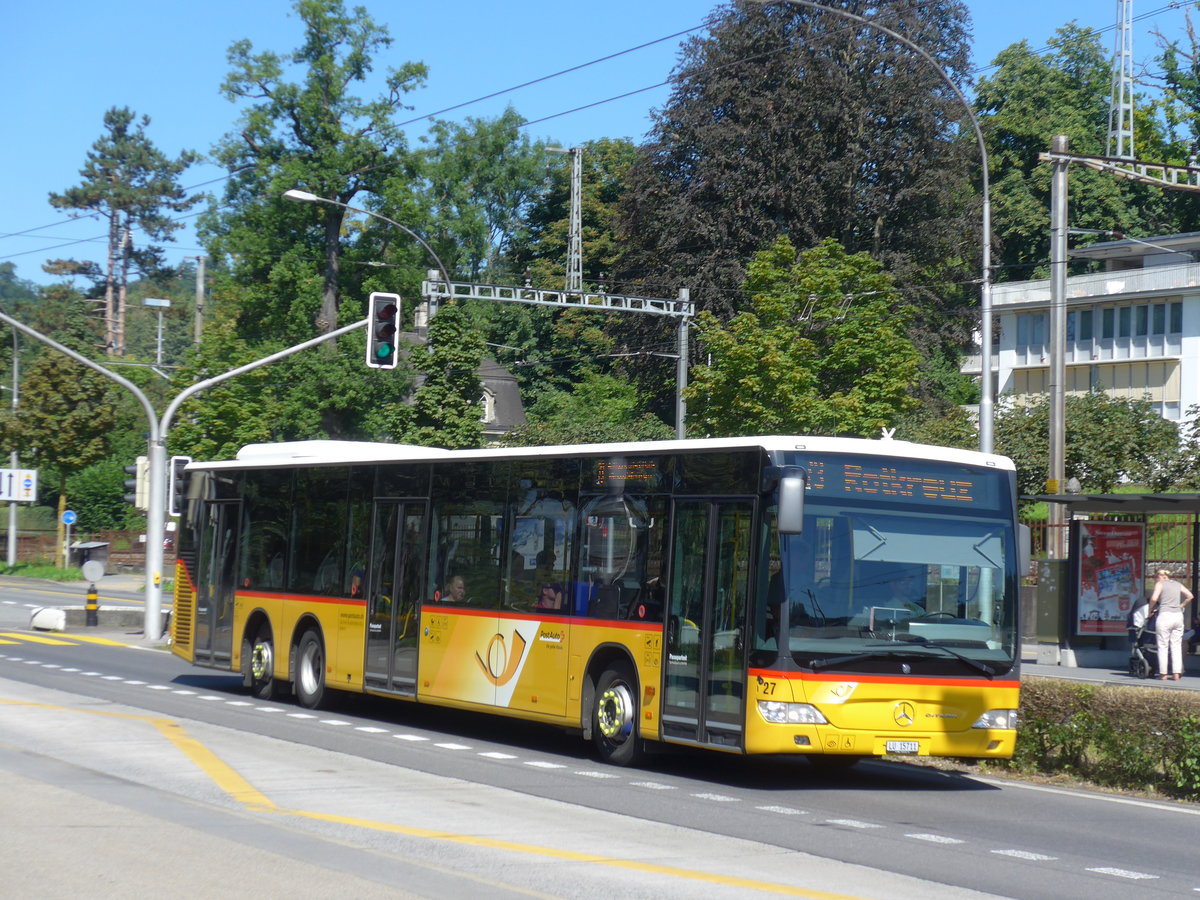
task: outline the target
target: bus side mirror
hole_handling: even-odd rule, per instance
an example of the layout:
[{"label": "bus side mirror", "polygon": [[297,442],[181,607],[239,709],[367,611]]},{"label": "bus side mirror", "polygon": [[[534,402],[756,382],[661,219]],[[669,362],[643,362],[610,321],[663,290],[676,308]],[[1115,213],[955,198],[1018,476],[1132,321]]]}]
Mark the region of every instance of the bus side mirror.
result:
[{"label": "bus side mirror", "polygon": [[783,475],[779,480],[778,495],[777,529],[780,534],[799,534],[803,533],[805,474],[793,471]]},{"label": "bus side mirror", "polygon": [[1032,552],[1031,528],[1027,525],[1018,525],[1019,557],[1019,578],[1022,579],[1029,576],[1030,572]]}]

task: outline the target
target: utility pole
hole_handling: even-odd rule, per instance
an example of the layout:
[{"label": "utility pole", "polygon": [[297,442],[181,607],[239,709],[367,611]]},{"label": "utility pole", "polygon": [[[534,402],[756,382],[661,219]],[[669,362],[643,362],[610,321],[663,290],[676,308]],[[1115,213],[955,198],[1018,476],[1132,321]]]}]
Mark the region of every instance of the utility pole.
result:
[{"label": "utility pole", "polygon": [[575,147],[568,150],[571,156],[570,211],[566,287],[567,292],[581,292],[583,288],[582,273],[581,196],[582,174],[582,147]]},{"label": "utility pole", "polygon": [[[1052,153],[1059,156],[1052,163],[1051,202],[1051,238],[1050,255],[1051,277],[1051,307],[1050,330],[1051,345],[1049,431],[1049,462],[1046,488],[1047,494],[1059,494],[1063,490],[1065,475],[1065,362],[1067,234],[1067,161],[1061,157],[1068,152],[1068,137],[1056,134],[1052,140]],[[1048,553],[1051,559],[1066,559],[1066,544],[1064,532],[1065,508],[1063,504],[1051,503],[1049,511]]]},{"label": "utility pole", "polygon": [[205,269],[206,257],[202,255],[195,257],[197,263],[195,285],[194,326],[193,343],[198,346],[201,342],[202,337],[205,302]]}]

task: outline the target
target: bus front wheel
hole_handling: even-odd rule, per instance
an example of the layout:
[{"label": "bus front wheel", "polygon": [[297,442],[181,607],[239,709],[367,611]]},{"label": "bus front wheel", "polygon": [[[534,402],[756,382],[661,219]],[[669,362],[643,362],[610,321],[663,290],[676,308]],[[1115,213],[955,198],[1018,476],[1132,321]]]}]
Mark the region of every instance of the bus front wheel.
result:
[{"label": "bus front wheel", "polygon": [[326,689],[325,672],[325,657],[323,644],[319,635],[310,629],[302,636],[298,646],[294,686],[297,702],[303,707],[311,709],[321,708],[325,700]]},{"label": "bus front wheel", "polygon": [[593,717],[593,738],[599,754],[603,760],[613,765],[626,766],[636,764],[641,754],[636,732],[638,715],[635,680],[626,666],[618,666],[604,671],[598,682]]},{"label": "bus front wheel", "polygon": [[274,652],[272,635],[269,626],[264,625],[259,628],[253,641],[243,640],[243,661],[246,666],[251,694],[259,699],[266,700],[273,699],[276,693],[277,685],[274,675]]}]

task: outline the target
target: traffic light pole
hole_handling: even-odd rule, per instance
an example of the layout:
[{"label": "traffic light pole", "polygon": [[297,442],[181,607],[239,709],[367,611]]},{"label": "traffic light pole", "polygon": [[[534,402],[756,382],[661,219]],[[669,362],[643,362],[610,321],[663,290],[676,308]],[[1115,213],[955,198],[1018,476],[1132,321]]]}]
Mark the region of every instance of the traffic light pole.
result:
[{"label": "traffic light pole", "polygon": [[147,525],[144,624],[144,637],[147,642],[157,642],[163,635],[161,590],[162,586],[163,544],[165,529],[167,467],[166,438],[171,421],[183,402],[200,391],[247,372],[366,326],[370,319],[365,319],[190,386],[172,400],[160,420],[146,395],[130,381],[1,312],[0,321],[62,353],[130,391],[138,401],[146,415],[149,428],[148,449],[149,487]]},{"label": "traffic light pole", "polygon": [[148,398],[135,384],[86,357],[27,326],[7,314],[0,312],[0,321],[71,358],[124,388],[134,395],[146,414],[149,428],[148,452],[149,474],[149,507],[147,515],[146,570],[144,633],[147,640],[158,640],[162,633],[161,608],[161,594],[164,522],[165,446],[158,419]]}]

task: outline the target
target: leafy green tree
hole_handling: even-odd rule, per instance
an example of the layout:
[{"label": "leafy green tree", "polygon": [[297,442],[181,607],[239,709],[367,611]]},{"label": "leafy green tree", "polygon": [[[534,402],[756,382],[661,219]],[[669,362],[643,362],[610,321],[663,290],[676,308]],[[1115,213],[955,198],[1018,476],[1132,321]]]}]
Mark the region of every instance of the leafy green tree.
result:
[{"label": "leafy green tree", "polygon": [[145,519],[124,501],[124,481],[131,476],[124,473],[125,460],[110,457],[87,466],[67,478],[66,483],[72,509],[78,513],[78,520],[75,526],[77,533],[106,530],[119,530],[145,527]]},{"label": "leafy green tree", "polygon": [[[1061,28],[1050,42],[1050,54],[1035,54],[1025,40],[1009,46],[995,58],[996,73],[979,81],[976,106],[986,134],[991,168],[994,233],[999,244],[997,275],[999,280],[1048,276],[1051,165],[1037,160],[1040,153],[1048,152],[1053,135],[1066,134],[1071,153],[1105,155],[1112,66],[1096,32],[1071,23]],[[1161,189],[1129,183],[1106,174],[1074,166],[1068,181],[1072,227],[1144,233],[1171,227],[1170,207]],[[1142,146],[1155,130],[1151,121],[1140,119],[1139,139]]]},{"label": "leafy green tree", "polygon": [[633,385],[608,375],[590,373],[572,390],[552,390],[542,394],[527,411],[527,423],[514,429],[505,436],[502,443],[508,446],[537,446],[626,441],[669,440],[675,436],[674,429],[643,409],[642,401]]},{"label": "leafy green tree", "polygon": [[[730,3],[719,6],[707,21],[708,32],[685,42],[673,78],[674,88],[631,170],[622,203],[627,250],[618,269],[619,280],[644,285],[651,296],[674,295],[677,287],[689,287],[698,306],[726,321],[750,302],[740,290],[750,258],[782,233],[803,248],[833,237],[851,252],[868,251],[906,287],[938,284],[920,295],[926,314],[910,322],[937,344],[948,329],[965,340],[970,325],[962,316],[966,295],[944,286],[970,279],[978,251],[978,212],[971,195],[971,161],[977,154],[973,144],[958,137],[962,106],[938,73],[908,48],[872,29],[833,15],[787,4]],[[843,0],[837,6],[870,17],[927,49],[952,79],[965,84],[969,63],[967,12],[959,0],[883,4]]]},{"label": "leafy green tree", "polygon": [[[629,139],[603,139],[585,142],[581,148],[581,212],[583,272],[585,283],[595,285],[607,283],[611,290],[621,290],[610,281],[621,252],[617,230],[621,214],[620,201],[625,192],[629,170],[637,156],[637,148]],[[535,286],[550,289],[562,287],[565,279],[569,234],[571,159],[566,154],[551,158],[548,187],[529,208],[520,229],[511,242],[509,267],[513,273],[526,274]]]},{"label": "leafy green tree", "polygon": [[[1065,398],[1065,477],[1078,479],[1084,492],[1108,492],[1124,481],[1131,481],[1157,491],[1167,489],[1178,475],[1172,469],[1180,442],[1177,425],[1162,418],[1148,401],[1112,398],[1099,389]],[[1023,494],[1043,494],[1049,466],[1049,399],[1044,398],[1025,407],[1010,403],[1001,404],[995,420],[995,451],[1013,459],[1017,466],[1019,491]]]},{"label": "leafy green tree", "polygon": [[[350,205],[361,192],[377,192],[391,169],[408,165],[406,139],[394,122],[405,95],[423,83],[426,70],[421,63],[407,63],[386,73],[381,97],[364,101],[350,91],[368,81],[375,58],[393,43],[385,27],[376,23],[361,6],[349,13],[341,0],[296,0],[293,7],[305,30],[302,44],[291,53],[255,52],[249,40],[236,41],[229,50],[230,73],[221,88],[229,101],[245,103],[238,129],[216,146],[215,158],[233,174],[224,196],[230,211],[212,216],[205,225],[215,250],[233,260],[233,272],[242,287],[256,286],[244,311],[248,325],[261,318],[264,334],[310,337],[295,324],[298,315],[315,325],[317,333],[329,333],[339,325],[346,210],[326,203],[287,209],[280,197],[288,189],[301,188],[323,198]],[[301,81],[287,80],[291,66],[303,72]]]},{"label": "leafy green tree", "polygon": [[483,441],[481,394],[482,389],[478,374],[485,347],[484,333],[473,326],[471,317],[462,306],[444,306],[430,321],[428,335],[430,351],[419,345],[410,351],[415,368],[425,377],[414,396],[412,405],[398,408],[392,415],[391,426],[397,440],[408,443],[457,449],[480,447]]},{"label": "leafy green tree", "polygon": [[891,278],[865,253],[850,254],[832,238],[799,255],[785,236],[752,260],[746,285],[752,309],[735,315],[725,326],[708,310],[699,315],[696,328],[704,352],[712,356],[711,364],[693,367],[688,392],[690,430],[719,436],[773,433],[873,436],[918,404],[909,392],[917,380],[919,353],[904,331],[914,311],[897,291]]},{"label": "leafy green tree", "polygon": [[108,439],[115,421],[114,409],[115,401],[109,382],[89,369],[57,352],[43,354],[23,373],[20,405],[15,413],[7,411],[0,415],[0,437],[6,445],[19,447],[23,464],[56,472],[59,518],[67,506],[67,478],[108,456]]},{"label": "leafy green tree", "polygon": [[468,117],[465,125],[437,120],[430,129],[430,146],[422,153],[423,197],[433,224],[433,238],[444,264],[464,272],[473,281],[503,281],[503,255],[530,204],[542,191],[546,162],[545,143],[531,141],[520,129],[525,121],[510,107],[493,121]]},{"label": "leafy green tree", "polygon": [[[130,109],[113,107],[104,116],[105,135],[95,142],[80,173],[84,179],[80,184],[61,193],[50,193],[51,206],[81,214],[97,214],[107,223],[107,258],[102,271],[107,329],[106,340],[109,354],[124,355],[126,293],[131,271],[154,272],[162,267],[161,248],[150,244],[137,249],[132,235],[136,229],[153,241],[173,240],[173,233],[184,226],[169,214],[186,211],[199,200],[199,196],[189,197],[178,178],[198,157],[188,150],[172,160],[155,147],[146,134],[150,117],[139,117]],[[75,271],[96,272],[95,266],[75,264]]]}]

